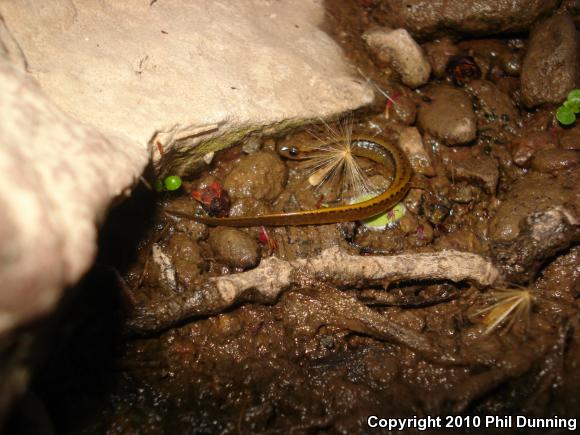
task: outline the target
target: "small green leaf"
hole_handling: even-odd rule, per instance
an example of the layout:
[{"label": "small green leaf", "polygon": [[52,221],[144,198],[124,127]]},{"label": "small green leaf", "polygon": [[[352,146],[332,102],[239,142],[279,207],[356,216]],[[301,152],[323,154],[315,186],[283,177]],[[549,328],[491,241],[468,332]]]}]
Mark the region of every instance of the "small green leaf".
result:
[{"label": "small green leaf", "polygon": [[556,113],[556,117],[558,121],[562,124],[567,126],[570,125],[574,124],[576,117],[573,110],[565,106],[561,106],[557,109]]},{"label": "small green leaf", "polygon": [[182,181],[180,177],[176,176],[169,176],[164,179],[164,185],[167,190],[172,191],[179,189],[180,186],[181,188]]},{"label": "small green leaf", "polygon": [[580,113],[580,100],[568,100],[563,103],[563,106],[573,111],[575,114]]},{"label": "small green leaf", "polygon": [[572,102],[576,102],[576,101],[580,103],[580,89],[573,89],[568,95],[567,100]]}]

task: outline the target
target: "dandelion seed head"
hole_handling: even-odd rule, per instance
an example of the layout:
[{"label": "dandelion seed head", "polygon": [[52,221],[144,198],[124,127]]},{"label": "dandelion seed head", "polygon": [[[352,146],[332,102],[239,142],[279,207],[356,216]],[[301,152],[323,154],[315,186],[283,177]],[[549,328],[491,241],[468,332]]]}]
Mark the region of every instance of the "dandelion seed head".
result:
[{"label": "dandelion seed head", "polygon": [[486,335],[504,325],[504,330],[508,332],[519,322],[523,323],[524,329],[528,327],[533,300],[533,296],[530,290],[525,288],[512,289],[501,288],[492,290],[488,293],[486,299],[491,305],[475,313],[476,316],[484,315],[482,320],[486,328],[483,335]]},{"label": "dandelion seed head", "polygon": [[318,188],[327,183],[340,183],[343,192],[350,189],[356,194],[373,193],[373,189],[366,175],[352,152],[352,135],[353,121],[351,116],[338,123],[334,128],[321,119],[326,134],[322,137],[312,132],[310,133],[318,140],[319,144],[311,149],[311,155],[305,162],[305,168],[309,175],[308,180],[313,187]]}]

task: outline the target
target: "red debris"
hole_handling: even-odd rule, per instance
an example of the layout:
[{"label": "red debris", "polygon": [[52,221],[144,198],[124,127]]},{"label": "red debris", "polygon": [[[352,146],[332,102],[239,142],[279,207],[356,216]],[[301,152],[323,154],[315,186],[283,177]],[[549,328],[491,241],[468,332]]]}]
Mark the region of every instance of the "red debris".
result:
[{"label": "red debris", "polygon": [[229,196],[218,181],[214,181],[210,186],[199,190],[192,190],[191,193],[192,197],[199,202],[207,213],[211,216],[220,217],[224,217],[228,216],[231,204]]}]

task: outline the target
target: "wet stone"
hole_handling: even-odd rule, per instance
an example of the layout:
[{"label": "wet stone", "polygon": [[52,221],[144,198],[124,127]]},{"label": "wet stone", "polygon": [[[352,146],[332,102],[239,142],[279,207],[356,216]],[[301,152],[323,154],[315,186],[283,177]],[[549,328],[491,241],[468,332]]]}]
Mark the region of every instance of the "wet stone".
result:
[{"label": "wet stone", "polygon": [[432,165],[430,157],[423,143],[422,138],[416,127],[410,127],[402,130],[399,137],[399,145],[406,154],[415,173],[426,175],[431,177],[435,175],[435,171]]},{"label": "wet stone", "polygon": [[174,233],[168,241],[165,251],[171,259],[175,272],[176,278],[178,283],[186,288],[190,286],[202,271],[204,261],[200,249],[199,245],[185,234],[181,233]]},{"label": "wet stone", "polygon": [[467,90],[476,100],[478,109],[483,117],[483,122],[480,122],[480,130],[483,126],[486,128],[492,128],[496,130],[496,135],[505,132],[514,132],[519,118],[518,114],[509,96],[498,88],[494,83],[484,80],[474,80],[468,83]]},{"label": "wet stone", "polygon": [[523,136],[515,139],[509,143],[508,147],[514,163],[519,166],[524,168],[528,168],[534,156],[539,152],[546,150],[552,149],[557,147],[557,141],[555,136],[548,132],[541,133],[535,133]]},{"label": "wet stone", "polygon": [[387,253],[398,252],[406,246],[406,242],[404,232],[396,228],[380,232],[362,229],[355,237],[355,243],[361,247],[365,251],[372,253]]},{"label": "wet stone", "polygon": [[419,110],[418,123],[421,129],[426,132],[443,141],[448,145],[459,145],[466,144],[474,140],[476,136],[476,119],[472,104],[471,99],[465,91],[447,86],[433,86],[426,92],[427,100],[422,102]]},{"label": "wet stone", "polygon": [[385,112],[385,118],[389,120],[393,120],[405,125],[412,125],[415,121],[417,113],[417,107],[413,93],[410,89],[405,86],[398,84],[392,84],[384,88],[385,93],[391,98],[386,102]]},{"label": "wet stone", "polygon": [[424,200],[423,191],[420,189],[411,189],[407,195],[404,201],[406,208],[414,214],[419,216]]},{"label": "wet stone", "polygon": [[260,259],[259,253],[260,251],[257,241],[244,232],[235,228],[219,227],[210,231],[209,242],[212,249],[217,259],[232,267],[245,269],[256,266]]},{"label": "wet stone", "polygon": [[269,211],[268,209],[262,201],[256,200],[249,198],[240,198],[232,203],[229,213],[229,216],[233,217],[240,216],[256,216],[268,213]]},{"label": "wet stone", "polygon": [[580,164],[580,151],[560,149],[552,149],[548,150],[543,150],[536,155],[532,163],[532,169],[541,172],[548,173],[552,173],[574,167]]},{"label": "wet stone", "polygon": [[250,137],[242,146],[242,151],[247,154],[253,154],[260,150],[261,146],[262,146],[259,138],[255,137]]},{"label": "wet stone", "polygon": [[514,49],[502,41],[498,40],[468,40],[460,43],[459,48],[465,51],[470,55],[475,57],[478,64],[482,66],[482,75],[487,76],[490,71],[495,68],[499,68],[501,72],[509,75],[516,76],[520,74],[523,58],[523,50]]},{"label": "wet stone", "polygon": [[380,2],[374,14],[374,18],[381,24],[406,28],[416,37],[423,39],[449,35],[484,35],[504,33],[516,33],[528,31],[538,18],[549,14],[559,4],[559,0],[451,0],[443,1],[423,0],[391,0]]},{"label": "wet stone", "polygon": [[452,185],[447,196],[451,201],[462,204],[467,204],[471,202],[479,200],[481,193],[480,189],[477,187],[469,184],[463,183],[457,183]]},{"label": "wet stone", "polygon": [[175,231],[183,233],[188,237],[193,240],[197,241],[206,239],[208,235],[208,230],[207,226],[196,221],[191,219],[186,219],[182,218],[174,225]]},{"label": "wet stone", "polygon": [[514,282],[525,282],[536,274],[545,260],[566,249],[580,240],[580,217],[571,206],[552,206],[545,210],[535,211],[520,222],[520,232],[517,238],[511,243],[496,243],[492,245],[492,252],[496,261],[504,271],[507,277]]},{"label": "wet stone", "polygon": [[580,127],[576,125],[575,127],[562,131],[560,138],[560,144],[561,148],[565,149],[576,150],[580,150]]},{"label": "wet stone", "polygon": [[452,38],[442,38],[435,41],[424,43],[423,48],[430,63],[434,76],[438,78],[444,78],[446,75],[446,68],[451,57],[457,55],[459,51],[458,47],[453,42]]},{"label": "wet stone", "polygon": [[522,99],[525,105],[530,108],[547,103],[558,104],[565,100],[569,92],[575,88],[578,70],[578,51],[576,33],[574,22],[569,14],[559,14],[545,20],[531,34],[529,46],[524,59],[521,80]]},{"label": "wet stone", "polygon": [[491,221],[489,227],[489,235],[493,243],[508,242],[517,238],[520,233],[520,223],[536,212],[548,209],[555,206],[574,205],[573,209],[576,213],[580,212],[578,201],[580,194],[580,185],[577,184],[578,174],[569,175],[567,174],[557,177],[531,172],[515,183],[507,196],[502,202]]},{"label": "wet stone", "polygon": [[410,242],[416,246],[425,246],[432,242],[434,236],[433,227],[427,222],[422,222],[424,223],[419,223],[413,232],[409,234],[409,238]]},{"label": "wet stone", "polygon": [[497,187],[499,176],[498,164],[495,159],[484,154],[479,154],[467,159],[454,158],[453,153],[446,156],[446,163],[447,175],[449,179],[459,181],[463,180],[474,183],[480,186],[489,194],[495,194]]},{"label": "wet stone", "polygon": [[400,76],[403,83],[411,88],[415,88],[426,83],[428,80],[431,72],[431,68],[426,56],[422,49],[414,40],[407,30],[399,28],[395,30],[384,27],[375,27],[364,33],[363,37],[370,49],[379,60],[393,68]]},{"label": "wet stone", "polygon": [[411,233],[415,231],[418,225],[418,221],[416,217],[411,213],[406,213],[399,221],[399,226],[402,231],[407,234]]},{"label": "wet stone", "polygon": [[249,198],[257,199],[272,200],[279,196],[287,180],[287,171],[286,167],[279,157],[273,153],[267,152],[257,152],[253,154],[244,156],[240,158],[238,163],[234,165],[231,171],[224,179],[224,188],[229,194],[232,199]]}]

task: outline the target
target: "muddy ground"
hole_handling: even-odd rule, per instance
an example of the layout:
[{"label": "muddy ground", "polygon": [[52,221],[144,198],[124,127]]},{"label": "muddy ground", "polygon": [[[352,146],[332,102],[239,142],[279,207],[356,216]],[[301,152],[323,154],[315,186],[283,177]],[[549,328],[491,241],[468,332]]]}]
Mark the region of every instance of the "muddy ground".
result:
[{"label": "muddy ground", "polygon": [[[278,137],[250,137],[231,149],[218,153],[202,172],[189,175],[179,191],[159,194],[140,186],[130,200],[113,210],[102,233],[100,258],[63,315],[54,345],[29,394],[16,411],[11,424],[16,429],[25,423],[55,428],[58,433],[364,433],[368,416],[400,417],[456,414],[465,416],[510,415],[580,417],[579,333],[580,257],[580,126],[564,127],[554,119],[556,103],[537,79],[542,63],[533,59],[551,44],[562,60],[577,68],[574,21],[575,2],[569,2],[539,30],[540,45],[523,32],[481,37],[418,29],[416,33],[432,72],[428,82],[410,87],[400,83],[406,74],[360,37],[384,19],[388,2],[331,0],[325,28],[343,47],[346,54],[378,91],[375,107]],[[408,152],[415,171],[403,216],[379,232],[358,223],[272,228],[212,228],[165,212],[205,213],[191,192],[206,193],[217,183],[230,198],[221,206],[233,216],[313,209],[345,203],[357,192],[352,186],[342,187],[339,179],[314,189],[302,164],[279,156],[279,146],[316,146],[329,132],[352,129],[353,133],[401,144]],[[312,257],[331,247],[362,255],[438,252],[449,248],[481,255],[498,267],[504,279],[489,289],[469,281],[401,281],[360,288],[334,286],[311,279],[284,292],[273,304],[246,301],[216,313],[191,318],[180,306],[210,279],[251,270],[271,255],[286,261]],[[507,287],[530,306],[492,327],[511,305],[493,306]],[[387,187],[391,176],[376,164],[360,160],[364,176],[377,190]],[[418,351],[405,334],[416,334],[428,341],[431,351]],[[398,324],[403,332],[393,340],[380,333],[383,324]],[[171,320],[161,328],[149,317],[133,321],[144,310]],[[571,29],[572,49],[555,41]],[[461,357],[453,363],[440,357],[448,352]]]}]

